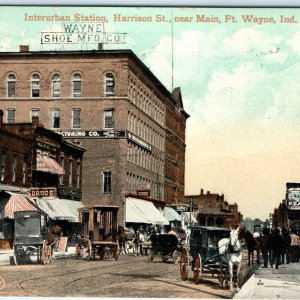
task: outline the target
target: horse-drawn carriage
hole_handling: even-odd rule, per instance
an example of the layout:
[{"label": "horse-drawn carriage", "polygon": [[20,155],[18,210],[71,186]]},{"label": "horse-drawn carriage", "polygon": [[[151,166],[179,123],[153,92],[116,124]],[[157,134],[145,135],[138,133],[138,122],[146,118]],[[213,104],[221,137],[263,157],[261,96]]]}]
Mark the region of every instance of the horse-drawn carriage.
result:
[{"label": "horse-drawn carriage", "polygon": [[180,266],[180,274],[182,280],[186,280],[188,275],[188,266],[192,266],[191,267],[192,272],[193,270],[194,280],[197,285],[203,271],[208,271],[213,274],[218,273],[220,274],[220,261],[218,245],[219,241],[224,238],[229,237],[230,230],[224,228],[214,227],[199,226],[191,227],[191,232],[190,236],[189,243],[186,248],[183,249],[181,253]]},{"label": "horse-drawn carriage", "polygon": [[148,262],[152,262],[155,256],[159,256],[161,257],[163,262],[165,262],[169,259],[172,258],[173,262],[176,263],[179,261],[180,255],[182,248],[181,244],[177,237],[173,234],[161,234],[157,235],[151,235],[149,239],[151,241],[150,242],[147,247],[147,256]]},{"label": "horse-drawn carriage", "polygon": [[51,245],[48,241],[48,231],[46,225],[46,216],[44,213],[37,211],[22,211],[14,213],[14,221],[15,235],[13,247],[14,249],[14,262],[17,266],[20,262],[25,262],[32,261],[32,257],[36,257],[35,261],[40,262],[47,264],[51,262],[52,252]]},{"label": "horse-drawn carriage", "polygon": [[76,252],[75,256],[78,258],[83,257],[87,259],[91,258],[95,259],[97,254],[101,260],[107,258],[112,257],[117,261],[119,254],[119,244],[117,238],[117,228],[118,230],[117,221],[118,207],[114,206],[99,206],[95,205],[79,209],[79,216],[80,220],[83,224],[83,237],[81,241],[76,245]]}]

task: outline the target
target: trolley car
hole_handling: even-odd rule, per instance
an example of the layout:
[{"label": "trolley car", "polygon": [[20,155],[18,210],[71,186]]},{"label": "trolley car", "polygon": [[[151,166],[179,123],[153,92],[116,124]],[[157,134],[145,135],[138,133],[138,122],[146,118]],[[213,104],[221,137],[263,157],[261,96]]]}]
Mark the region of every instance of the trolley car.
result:
[{"label": "trolley car", "polygon": [[[220,263],[220,257],[218,249],[218,242],[224,238],[228,238],[230,234],[230,230],[225,228],[205,226],[196,226],[191,228],[191,232],[189,244],[183,249],[181,253],[180,264],[180,274],[182,280],[186,280],[188,275],[188,267],[190,266],[193,273],[195,283],[198,284],[201,276],[202,272],[207,271],[213,274],[222,274],[226,272],[221,272],[220,268],[227,267],[221,264]],[[220,281],[224,279],[219,278]]]},{"label": "trolley car", "polygon": [[[97,254],[101,261],[102,259],[112,257],[117,261],[119,254],[119,244],[117,238],[117,221],[118,207],[114,206],[88,206],[90,207],[79,208],[79,218],[83,225],[83,234],[85,242],[81,245],[77,244],[76,249],[76,257],[80,257],[82,249],[86,255],[85,259],[96,259]],[[83,250],[82,247],[86,247]]]}]

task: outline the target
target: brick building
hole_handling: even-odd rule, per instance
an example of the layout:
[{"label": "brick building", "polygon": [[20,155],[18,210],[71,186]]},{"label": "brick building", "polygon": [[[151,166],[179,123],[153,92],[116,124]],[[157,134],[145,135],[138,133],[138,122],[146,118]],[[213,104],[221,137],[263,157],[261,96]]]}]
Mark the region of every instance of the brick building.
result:
[{"label": "brick building", "polygon": [[224,195],[215,194],[208,191],[205,195],[202,188],[200,195],[185,196],[185,200],[188,202],[198,203],[198,213],[197,220],[199,225],[208,226],[215,226],[226,227],[228,228],[236,224],[240,224],[242,217],[241,213],[238,210],[238,206],[236,203],[230,204],[224,199]]},{"label": "brick building", "polygon": [[[60,224],[66,232],[71,232],[75,225],[68,222],[78,222],[77,213],[77,208],[83,206],[81,200],[82,196],[81,189],[81,171],[82,159],[85,149],[79,146],[64,140],[62,136],[50,130],[43,127],[39,122],[38,117],[33,117],[33,123],[3,123],[3,111],[0,110],[0,209],[1,216],[0,219],[0,230],[1,238],[11,242],[13,238],[13,212],[23,210],[42,210],[47,213],[49,220],[49,226],[55,222]],[[62,167],[58,162],[58,160],[63,158],[65,163]]]},{"label": "brick building", "polygon": [[185,133],[185,126],[188,114],[184,111],[179,87],[171,94],[131,50],[105,50],[85,51],[30,52],[28,46],[20,46],[20,52],[0,53],[0,107],[5,111],[5,122],[25,122],[37,114],[43,124],[86,149],[82,169],[82,188],[84,204],[119,205],[120,224],[124,222],[124,194],[149,189],[151,198],[171,203],[183,197],[184,189]]}]

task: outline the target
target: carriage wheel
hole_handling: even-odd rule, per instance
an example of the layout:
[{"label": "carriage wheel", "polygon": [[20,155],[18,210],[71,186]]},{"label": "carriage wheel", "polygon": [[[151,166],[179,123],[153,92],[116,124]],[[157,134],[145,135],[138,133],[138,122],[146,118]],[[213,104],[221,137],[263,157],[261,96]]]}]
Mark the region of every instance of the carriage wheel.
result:
[{"label": "carriage wheel", "polygon": [[194,281],[196,285],[199,283],[199,278],[201,277],[202,269],[202,263],[200,254],[197,254],[194,260],[193,265]]},{"label": "carriage wheel", "polygon": [[187,278],[188,274],[187,267],[188,263],[187,256],[187,250],[185,249],[184,248],[181,254],[180,261],[180,272],[181,278],[184,282]]},{"label": "carriage wheel", "polygon": [[51,254],[52,250],[50,245],[49,247],[46,243],[46,241],[43,241],[42,250],[42,257],[41,257],[43,264],[49,264],[51,261],[51,256],[52,256]]},{"label": "carriage wheel", "polygon": [[174,264],[178,264],[180,261],[180,254],[178,250],[175,250],[173,253],[172,257],[173,259]]},{"label": "carriage wheel", "polygon": [[147,259],[148,262],[153,262],[154,255],[153,254],[151,250],[148,252]]},{"label": "carriage wheel", "polygon": [[5,286],[5,281],[0,275],[0,292]]},{"label": "carriage wheel", "polygon": [[113,252],[113,257],[115,260],[116,261],[117,261],[119,256],[120,250],[118,242],[114,247]]}]

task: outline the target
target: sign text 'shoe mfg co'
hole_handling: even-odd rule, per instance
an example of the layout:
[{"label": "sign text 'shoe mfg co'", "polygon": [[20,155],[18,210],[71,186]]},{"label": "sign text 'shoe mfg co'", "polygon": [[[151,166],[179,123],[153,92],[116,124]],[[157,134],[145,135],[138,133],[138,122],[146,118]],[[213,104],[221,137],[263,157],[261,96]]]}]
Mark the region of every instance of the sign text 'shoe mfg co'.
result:
[{"label": "sign text 'shoe mfg co'", "polygon": [[104,31],[104,22],[102,23],[62,23],[62,32],[41,32],[41,44],[78,44],[87,43],[96,44],[100,43],[107,44],[125,44],[126,33],[109,33]]}]

